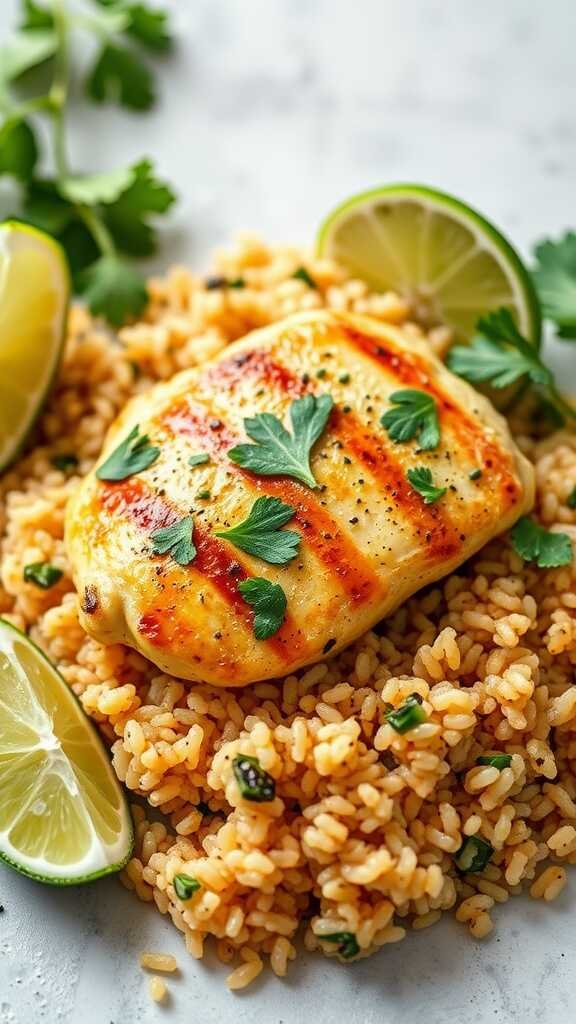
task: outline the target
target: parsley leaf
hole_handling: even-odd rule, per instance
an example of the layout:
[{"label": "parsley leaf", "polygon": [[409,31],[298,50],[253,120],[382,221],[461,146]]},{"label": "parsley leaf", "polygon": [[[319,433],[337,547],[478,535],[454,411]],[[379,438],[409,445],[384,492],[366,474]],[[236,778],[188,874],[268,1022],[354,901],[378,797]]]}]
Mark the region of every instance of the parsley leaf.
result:
[{"label": "parsley leaf", "polygon": [[310,466],[311,449],[325,428],[333,406],[333,398],[329,395],[308,395],[291,403],[290,412],[293,434],[289,433],[277,417],[269,413],[262,413],[243,421],[248,435],[257,444],[241,444],[231,449],[227,455],[234,463],[259,475],[285,475],[298,480],[314,490],[319,486],[312,473]]},{"label": "parsley leaf", "polygon": [[204,453],[200,452],[189,457],[188,461],[188,465],[192,467],[208,463],[210,461],[210,457],[208,453]]},{"label": "parsley leaf", "polygon": [[129,185],[115,200],[104,208],[104,219],[119,249],[131,255],[146,256],[153,254],[156,248],[156,242],[154,230],[148,219],[150,214],[163,215],[175,201],[175,195],[169,187],[154,176],[152,163],[148,160],[142,160],[131,169],[133,177]]},{"label": "parsley leaf", "polygon": [[280,529],[294,516],[295,508],[274,497],[259,497],[254,503],[247,519],[226,531],[217,532],[216,536],[226,539],[242,550],[271,564],[285,564],[296,556],[301,539],[300,533],[292,531],[285,531]]},{"label": "parsley leaf", "polygon": [[167,527],[158,529],[151,534],[154,554],[161,555],[170,553],[174,561],[183,566],[190,564],[195,558],[197,551],[193,541],[194,518],[189,515]]},{"label": "parsley leaf", "polygon": [[127,11],[130,18],[129,23],[125,31],[130,36],[136,40],[143,46],[154,52],[166,52],[172,47],[172,39],[168,29],[168,13],[160,10],[153,10],[141,3],[128,4]]},{"label": "parsley leaf", "polygon": [[287,602],[286,596],[281,586],[259,577],[251,577],[238,583],[238,589],[245,601],[254,608],[255,614],[253,630],[256,639],[261,640],[267,639],[276,633],[281,627],[285,617]]},{"label": "parsley leaf", "polygon": [[59,190],[63,197],[73,203],[89,205],[100,203],[111,203],[127,190],[134,180],[135,174],[135,168],[130,167],[104,173],[67,178],[59,185]]},{"label": "parsley leaf", "polygon": [[78,288],[88,304],[91,311],[95,316],[102,315],[114,326],[120,326],[128,317],[137,317],[144,309],[149,299],[143,274],[115,254],[101,257],[84,269],[76,279]]},{"label": "parsley leaf", "polygon": [[534,561],[541,568],[551,568],[571,564],[573,557],[572,544],[569,536],[565,533],[548,531],[525,515],[516,524],[511,532],[511,539],[515,551],[526,561]]},{"label": "parsley leaf", "polygon": [[398,408],[389,409],[381,418],[381,423],[387,431],[390,439],[396,442],[405,442],[417,437],[420,450],[432,450],[440,444],[440,428],[436,403],[434,398],[426,392],[415,389],[403,389],[390,394],[390,401],[396,404]]},{"label": "parsley leaf", "polygon": [[86,84],[86,90],[89,97],[99,103],[114,101],[127,108],[140,111],[150,109],[155,100],[155,96],[152,75],[148,68],[134,51],[107,41],[102,47],[90,72]]},{"label": "parsley leaf", "polygon": [[448,354],[447,365],[455,373],[472,383],[489,382],[494,388],[504,388],[523,378],[529,381],[559,413],[563,419],[576,417],[576,411],[563,399],[558,390],[552,372],[543,363],[537,350],[518,331],[511,313],[503,308],[479,320],[477,328],[478,333],[469,346],[454,346]]},{"label": "parsley leaf", "polygon": [[558,329],[559,337],[566,339],[576,339],[576,232],[570,231],[557,241],[547,240],[535,247],[536,266],[533,272],[533,276],[545,316],[554,322]]},{"label": "parsley leaf", "polygon": [[0,175],[7,174],[25,182],[31,179],[38,157],[38,147],[32,127],[27,121],[16,118],[9,118],[0,129]]},{"label": "parsley leaf", "polygon": [[161,448],[150,445],[148,435],[139,435],[139,425],[136,425],[128,435],[96,470],[96,477],[101,480],[108,481],[121,481],[150,467],[159,458]]},{"label": "parsley leaf", "polygon": [[420,466],[408,470],[406,475],[408,480],[412,486],[422,497],[425,504],[431,504],[435,502],[445,495],[447,488],[434,486],[432,480],[432,474],[430,469],[426,467]]},{"label": "parsley leaf", "polygon": [[311,289],[317,289],[317,285],[315,281],[306,268],[302,265],[292,274],[292,278],[301,281],[307,285]]}]

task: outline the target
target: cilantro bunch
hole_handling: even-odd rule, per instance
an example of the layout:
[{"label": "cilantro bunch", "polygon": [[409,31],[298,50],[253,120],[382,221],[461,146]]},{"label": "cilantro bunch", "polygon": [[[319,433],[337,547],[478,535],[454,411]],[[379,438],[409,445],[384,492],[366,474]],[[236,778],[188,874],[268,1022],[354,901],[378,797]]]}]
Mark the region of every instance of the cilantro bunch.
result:
[{"label": "cilantro bunch", "polygon": [[[153,218],[166,213],[176,198],[170,187],[156,177],[151,161],[143,158],[128,167],[97,174],[78,173],[70,167],[67,151],[66,115],[71,96],[71,50],[77,28],[96,38],[96,53],[82,83],[86,95],[96,103],[113,102],[134,111],[147,111],[155,101],[155,82],[149,59],[168,51],[172,45],[167,14],[148,5],[127,0],[92,0],[83,4],[69,0],[23,0],[20,26],[0,50],[0,176],[9,175],[20,184],[20,205],[14,216],[52,235],[66,251],[76,291],[83,296],[93,314],[102,316],[115,326],[141,313],[147,301],[145,278],[126,257],[147,257],[154,253],[157,242]],[[39,164],[46,165],[38,123],[43,117],[49,122],[52,170],[47,174],[39,173]],[[36,84],[39,90],[30,98],[21,98],[22,76],[28,89]]]}]

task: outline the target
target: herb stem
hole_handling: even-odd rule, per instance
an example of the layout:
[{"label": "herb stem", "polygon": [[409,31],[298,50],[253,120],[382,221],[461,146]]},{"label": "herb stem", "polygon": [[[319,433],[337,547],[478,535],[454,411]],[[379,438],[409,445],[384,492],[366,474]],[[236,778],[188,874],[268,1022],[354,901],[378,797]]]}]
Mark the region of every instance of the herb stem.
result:
[{"label": "herb stem", "polygon": [[576,409],[567,402],[554,384],[549,384],[549,392],[552,399],[564,417],[568,420],[576,421]]},{"label": "herb stem", "polygon": [[90,232],[100,251],[103,256],[114,256],[116,253],[116,247],[110,232],[104,222],[95,209],[86,205],[77,205],[75,208],[77,212]]},{"label": "herb stem", "polygon": [[53,79],[49,94],[50,107],[52,116],[54,156],[57,175],[62,182],[69,174],[66,147],[65,124],[64,112],[68,96],[69,80],[69,27],[66,6],[66,0],[55,0],[54,7],[54,21],[58,42],[55,58],[55,67]]}]

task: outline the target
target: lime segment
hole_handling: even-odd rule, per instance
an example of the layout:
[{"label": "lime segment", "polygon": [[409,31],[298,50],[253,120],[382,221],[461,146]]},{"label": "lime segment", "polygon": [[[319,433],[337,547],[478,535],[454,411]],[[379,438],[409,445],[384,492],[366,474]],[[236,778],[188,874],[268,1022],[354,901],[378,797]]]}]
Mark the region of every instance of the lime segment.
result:
[{"label": "lime segment", "polygon": [[62,349],[69,293],[69,276],[64,253],[52,238],[30,227],[14,222],[0,224],[0,471],[16,457],[44,401],[58,365]]},{"label": "lime segment", "polygon": [[129,812],[104,747],[68,686],[41,651],[26,636],[0,618],[0,857],[22,872],[42,881],[63,885],[88,881],[120,869],[130,856],[133,838]]},{"label": "lime segment", "polygon": [[318,235],[317,248],[319,255],[333,258],[378,291],[395,291],[409,301],[418,319],[426,325],[446,324],[452,328],[457,341],[465,342],[471,338],[478,318],[501,306],[511,310],[522,333],[536,345],[540,342],[541,320],[537,298],[530,278],[517,253],[497,229],[473,209],[451,196],[433,189],[416,185],[393,185],[357,195],[335,209],[325,220]]}]

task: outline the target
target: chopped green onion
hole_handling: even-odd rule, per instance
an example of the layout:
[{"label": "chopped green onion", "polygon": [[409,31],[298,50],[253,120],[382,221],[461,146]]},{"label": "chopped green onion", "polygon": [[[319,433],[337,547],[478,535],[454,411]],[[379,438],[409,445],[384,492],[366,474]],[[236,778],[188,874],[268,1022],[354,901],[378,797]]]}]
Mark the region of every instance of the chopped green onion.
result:
[{"label": "chopped green onion", "polygon": [[469,475],[469,479],[474,481],[475,480],[479,479],[482,475],[482,471],[480,468],[476,468],[470,472]]},{"label": "chopped green onion", "polygon": [[476,760],[476,764],[480,765],[496,767],[499,771],[511,765],[512,755],[506,754],[498,754],[493,755],[479,756]]},{"label": "chopped green onion", "polygon": [[78,466],[78,458],[73,454],[68,454],[65,453],[61,454],[55,454],[50,461],[55,468],[65,473],[74,469]]},{"label": "chopped green onion", "polygon": [[180,900],[187,901],[201,888],[201,883],[193,877],[187,874],[179,873],[174,876],[173,882],[175,893]]},{"label": "chopped green onion", "polygon": [[322,941],[338,944],[338,951],[344,959],[350,959],[355,956],[361,951],[354,933],[346,931],[342,932],[335,933],[328,935],[323,935],[319,937]]},{"label": "chopped green onion", "polygon": [[426,721],[426,714],[421,705],[423,700],[419,694],[414,693],[408,697],[403,705],[396,709],[389,711],[386,715],[386,719],[396,732],[403,734],[416,727]]},{"label": "chopped green onion", "polygon": [[53,586],[63,577],[63,571],[47,562],[30,563],[24,567],[23,574],[23,578],[25,582],[34,584],[41,589],[48,590]]},{"label": "chopped green onion", "polygon": [[261,767],[257,758],[239,754],[233,761],[233,772],[239,788],[241,796],[248,801],[257,802],[269,802],[275,798],[275,780],[265,771]]},{"label": "chopped green onion", "polygon": [[493,847],[486,841],[475,835],[464,838],[464,842],[454,857],[455,863],[459,870],[465,873],[479,873],[484,870],[491,858],[494,851]]}]

